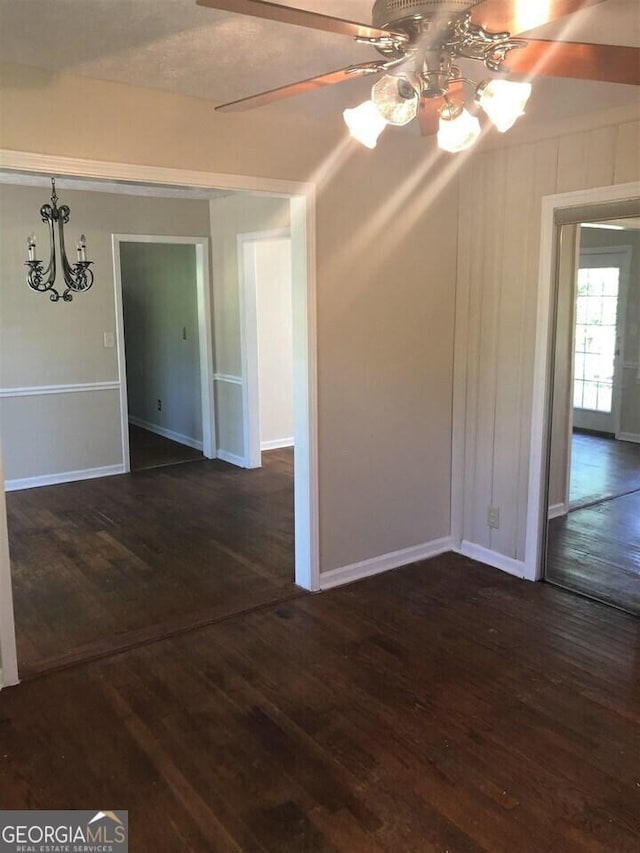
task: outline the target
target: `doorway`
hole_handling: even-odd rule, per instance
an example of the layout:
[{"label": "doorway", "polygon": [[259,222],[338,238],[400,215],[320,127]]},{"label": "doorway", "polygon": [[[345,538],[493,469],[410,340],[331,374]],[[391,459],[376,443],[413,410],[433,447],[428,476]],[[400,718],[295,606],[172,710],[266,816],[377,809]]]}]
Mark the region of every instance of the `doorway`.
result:
[{"label": "doorway", "polygon": [[[238,234],[238,261],[241,301],[245,406],[244,434],[248,468],[261,467],[263,452],[294,448],[294,409],[293,308],[292,251],[290,233],[285,229]],[[293,464],[293,451],[281,455],[290,457]]]},{"label": "doorway", "polygon": [[[315,589],[318,585],[317,477],[315,343],[315,321],[313,217],[313,188],[289,182],[265,181],[204,174],[184,174],[178,170],[155,169],[150,167],[143,170],[139,180],[148,182],[143,195],[155,195],[156,189],[159,196],[192,198],[197,191],[199,198],[239,195],[249,198],[269,195],[284,199],[291,213],[292,257],[295,284],[293,296],[294,324],[293,343],[296,356],[294,360],[295,431],[297,446],[295,498],[295,580],[300,587]],[[71,488],[86,490],[80,500],[81,511],[75,518],[82,527],[82,549],[88,558],[93,549],[84,533],[97,533],[101,547],[98,562],[102,565],[108,557],[103,546],[112,547],[114,542],[112,531],[101,530],[105,524],[129,524],[131,542],[143,558],[145,554],[155,554],[161,560],[176,558],[178,567],[188,545],[190,555],[193,550],[193,532],[196,524],[209,522],[211,515],[197,498],[197,491],[205,482],[194,470],[186,487],[199,515],[192,515],[187,525],[179,526],[179,521],[170,511],[162,530],[162,541],[147,538],[141,531],[141,514],[149,518],[156,513],[155,501],[160,497],[151,480],[151,472],[131,483],[129,498],[133,501],[130,511],[116,507],[107,494],[108,487],[119,478],[109,478],[79,486],[71,483],[65,487],[65,497]],[[264,554],[273,552],[279,558],[284,541],[280,531],[274,531],[272,524],[265,526],[265,537],[274,534],[281,541],[275,551],[257,535],[246,541],[252,552],[242,557],[242,566],[234,576],[234,589],[243,599],[243,606],[257,606],[268,591],[263,576],[262,589],[256,592],[255,600],[247,599],[245,580],[241,572],[259,574]],[[134,167],[122,174],[118,165],[74,162],[73,169],[100,176],[98,181],[87,181],[83,178],[70,179],[77,189],[86,189],[88,184],[95,190],[135,195],[136,191],[122,181],[131,179]],[[2,617],[0,636],[2,650],[4,683],[13,683],[16,679],[15,667],[11,670],[6,665],[8,661],[15,660],[15,641],[5,613]],[[38,169],[46,174],[68,172],[69,165],[53,157],[38,157]],[[9,563],[2,559],[0,582],[3,602],[11,602]],[[294,498],[287,496],[293,473],[285,470],[267,472],[268,476],[276,475],[282,479],[282,497],[288,509]],[[121,643],[132,644],[149,641],[149,632],[145,627],[139,632],[122,634],[121,627],[116,627]],[[64,658],[69,662],[105,652],[90,642]],[[238,484],[241,472],[220,462],[209,463],[205,460],[201,464],[218,466],[230,483]],[[229,514],[233,508],[226,502],[219,518],[226,534],[237,528],[237,513],[231,526]],[[221,565],[226,565],[235,553],[229,543],[222,541],[219,548]],[[273,493],[273,487],[266,485],[264,474],[255,482],[256,494]],[[168,613],[169,620],[158,626],[160,632],[183,630]],[[255,514],[252,509],[255,505],[248,487],[244,495],[255,533]],[[173,502],[179,501],[168,473],[161,475]],[[92,503],[99,496],[110,504],[107,512],[94,510]],[[289,557],[286,585],[286,596],[292,588],[293,560]],[[96,394],[114,390],[119,382],[111,381],[96,387]],[[122,590],[114,587],[110,593],[121,614]],[[186,546],[179,548],[171,537],[177,530],[184,534]],[[207,546],[204,551],[193,554],[195,560],[210,559],[211,548]],[[144,580],[146,570],[141,560],[134,554],[134,561],[140,570],[140,580]],[[205,621],[218,617],[212,612],[198,613],[198,620]],[[123,552],[116,547],[111,565],[118,566]],[[64,558],[82,557],[77,545]],[[71,512],[65,498],[61,510],[71,521]],[[37,491],[24,495],[27,503],[41,493]],[[123,327],[121,302],[115,318]],[[144,498],[140,493],[140,483],[149,485]],[[179,581],[181,587],[192,589],[183,576]],[[104,179],[114,181],[107,190],[101,183]],[[93,615],[87,611],[85,621],[88,627]],[[11,162],[20,163],[20,156],[16,153]],[[211,418],[212,443],[215,449],[215,440]],[[75,434],[80,434],[81,425],[76,423]],[[124,368],[124,356],[119,361],[119,369]],[[122,429],[124,446],[127,431]],[[124,462],[128,458],[128,453],[119,458]],[[98,580],[96,576],[88,581],[94,583]],[[224,193],[220,193],[218,186],[224,187]],[[105,349],[109,347],[105,333]],[[216,497],[211,489],[208,497]],[[33,163],[29,161],[28,168],[33,169]],[[35,518],[33,533],[38,525]],[[293,529],[293,511],[290,523]],[[179,466],[191,469],[196,466]],[[152,579],[147,571],[147,581]]]},{"label": "doorway", "polygon": [[209,301],[208,239],[141,235],[113,235],[113,247],[117,316],[123,447],[126,470],[138,470],[215,457],[215,417],[212,389],[213,379],[211,316]]},{"label": "doorway", "polygon": [[548,523],[543,575],[546,581],[634,613],[640,612],[640,439],[640,218],[587,221],[562,225],[559,240],[552,406],[549,444]]}]

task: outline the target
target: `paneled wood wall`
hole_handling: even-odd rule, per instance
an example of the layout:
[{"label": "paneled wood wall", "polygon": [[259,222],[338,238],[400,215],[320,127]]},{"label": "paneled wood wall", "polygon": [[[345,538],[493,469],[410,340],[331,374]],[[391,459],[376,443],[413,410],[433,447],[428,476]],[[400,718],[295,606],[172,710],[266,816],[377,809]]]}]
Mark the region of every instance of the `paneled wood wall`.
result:
[{"label": "paneled wood wall", "polygon": [[[524,560],[530,448],[531,408],[535,345],[541,206],[543,196],[632,181],[640,179],[640,123],[631,116],[593,119],[594,126],[543,138],[487,150],[469,158],[460,183],[460,195],[454,407],[453,537],[518,561]],[[488,507],[500,507],[500,529],[490,529],[487,522]]]}]

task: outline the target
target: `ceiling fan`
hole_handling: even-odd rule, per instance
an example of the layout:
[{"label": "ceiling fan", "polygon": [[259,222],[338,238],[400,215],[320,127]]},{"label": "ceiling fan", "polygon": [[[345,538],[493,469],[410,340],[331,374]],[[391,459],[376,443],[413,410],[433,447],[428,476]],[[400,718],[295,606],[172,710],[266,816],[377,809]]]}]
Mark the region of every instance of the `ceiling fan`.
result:
[{"label": "ceiling fan", "polygon": [[[521,114],[532,89],[528,79],[536,74],[640,85],[640,49],[634,47],[516,38],[519,34],[606,0],[374,0],[371,26],[263,0],[196,0],[198,5],[352,37],[358,42],[373,46],[383,58],[354,65],[218,106],[218,110],[228,111],[248,109],[365,75],[382,75],[372,88],[371,99],[354,109],[344,111],[344,118],[353,136],[372,149],[386,125],[405,125],[417,116],[423,136],[438,132],[439,147],[452,152],[464,150],[474,143],[480,134],[480,120],[464,107],[463,86],[471,86],[475,102],[501,132],[510,128]],[[464,76],[456,60],[475,60],[489,72],[506,72],[516,75],[516,81],[490,77],[478,83]]]}]

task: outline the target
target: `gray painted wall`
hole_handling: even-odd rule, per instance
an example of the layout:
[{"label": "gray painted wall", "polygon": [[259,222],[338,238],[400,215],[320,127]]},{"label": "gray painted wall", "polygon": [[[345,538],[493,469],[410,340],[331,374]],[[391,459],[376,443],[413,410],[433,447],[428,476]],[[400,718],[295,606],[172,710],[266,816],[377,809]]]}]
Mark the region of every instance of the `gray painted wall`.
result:
[{"label": "gray painted wall", "polygon": [[[112,233],[209,237],[208,201],[141,197],[89,191],[65,190],[63,180],[58,181],[59,201],[71,207],[71,219],[66,231],[72,261],[75,256],[74,244],[81,232],[87,235],[87,257],[94,261],[95,283],[88,293],[75,296],[72,303],[51,303],[47,296],[30,291],[25,280],[26,237],[32,232],[36,232],[39,258],[48,256],[46,226],[40,222],[39,208],[50,196],[50,188],[7,185],[0,186],[0,391],[0,431],[4,452],[4,464],[6,480],[30,485],[29,478],[54,477],[94,469],[122,465],[120,404],[118,388],[117,349],[104,347],[104,333],[115,333],[115,303]],[[16,389],[30,389],[31,396],[16,396]],[[117,387],[105,389],[95,384],[107,382]],[[58,393],[45,393],[53,385]]]},{"label": "gray painted wall", "polygon": [[[169,432],[172,439],[194,446],[202,444],[202,420],[196,280],[196,254],[194,245],[184,244],[122,242],[120,248],[127,371],[127,387],[129,420],[154,431]],[[158,399],[162,407],[158,411]]]}]

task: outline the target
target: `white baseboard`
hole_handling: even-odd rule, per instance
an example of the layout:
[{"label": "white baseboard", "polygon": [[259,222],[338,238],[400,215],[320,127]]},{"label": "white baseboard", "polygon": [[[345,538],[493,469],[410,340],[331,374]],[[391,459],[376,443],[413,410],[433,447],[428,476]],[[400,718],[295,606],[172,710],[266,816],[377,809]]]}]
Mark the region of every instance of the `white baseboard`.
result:
[{"label": "white baseboard", "polygon": [[529,580],[535,580],[529,574],[525,563],[506,556],[479,545],[463,540],[459,547],[453,548],[457,553],[498,569],[519,578]]},{"label": "white baseboard", "polygon": [[124,464],[113,465],[52,474],[11,480],[5,480],[5,491],[12,491],[65,483],[122,474],[126,473]]},{"label": "white baseboard", "polygon": [[624,432],[616,434],[616,440],[618,440],[635,443],[640,443],[640,434]]},{"label": "white baseboard", "polygon": [[143,420],[129,414],[129,422],[134,425],[194,449],[202,451],[203,447],[203,443],[193,438],[163,427]]},{"label": "white baseboard", "polygon": [[260,447],[261,451],[265,451],[284,448],[290,447],[294,446],[294,437],[285,438],[265,441],[262,441]]},{"label": "white baseboard", "polygon": [[217,458],[230,464],[243,468],[247,468],[246,461],[244,458],[228,452],[222,449],[218,448],[217,453]]},{"label": "white baseboard", "polygon": [[453,541],[450,536],[430,542],[389,553],[339,568],[320,573],[320,589],[325,590],[372,576],[403,566],[433,557],[453,550]]},{"label": "white baseboard", "polygon": [[558,503],[553,505],[549,506],[548,513],[548,519],[551,520],[568,514],[569,510],[568,506],[564,503]]},{"label": "white baseboard", "polygon": [[17,674],[13,677],[5,678],[5,676],[2,668],[0,668],[0,690],[6,687],[14,686],[20,683]]}]

